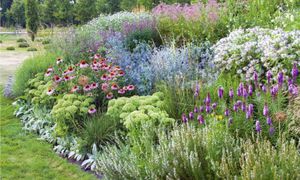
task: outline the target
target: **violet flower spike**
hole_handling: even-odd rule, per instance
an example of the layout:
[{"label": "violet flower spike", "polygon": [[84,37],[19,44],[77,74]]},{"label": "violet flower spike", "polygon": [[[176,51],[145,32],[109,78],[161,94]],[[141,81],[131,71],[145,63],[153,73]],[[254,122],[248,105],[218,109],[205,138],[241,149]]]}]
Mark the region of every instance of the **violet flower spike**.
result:
[{"label": "violet flower spike", "polygon": [[242,111],[245,112],[246,112],[247,107],[246,109],[246,103],[244,101],[241,106]]},{"label": "violet flower spike", "polygon": [[258,82],[258,75],[256,71],[254,71],[253,76],[253,80],[256,82]]},{"label": "violet flower spike", "polygon": [[204,119],[202,115],[198,115],[197,120],[198,120],[200,124],[204,124],[204,122],[205,124]]},{"label": "violet flower spike", "polygon": [[274,134],[275,130],[275,129],[272,125],[269,129],[269,134],[272,135]]},{"label": "violet flower spike", "polygon": [[189,119],[192,120],[193,120],[194,116],[193,112],[190,112],[189,115]]},{"label": "violet flower spike", "polygon": [[254,105],[253,104],[249,104],[248,106],[248,110],[251,116],[253,113],[254,109]]},{"label": "violet flower spike", "polygon": [[284,80],[284,76],[282,71],[281,70],[278,74],[277,78],[279,86],[280,85],[281,86],[282,85]]},{"label": "violet flower spike", "polygon": [[227,109],[225,110],[224,115],[228,117],[230,114],[229,109],[225,108]]},{"label": "violet flower spike", "polygon": [[246,111],[246,119],[250,119],[251,115],[251,112],[250,111]]},{"label": "violet flower spike", "polygon": [[248,92],[249,96],[252,96],[253,92],[253,88],[251,84],[249,84],[248,88]]},{"label": "violet flower spike", "polygon": [[217,105],[217,103],[213,103],[212,106],[213,109],[216,109]]},{"label": "violet flower spike", "polygon": [[205,100],[205,104],[208,105],[209,105],[211,101],[210,94],[208,92],[206,99]]},{"label": "violet flower spike", "polygon": [[200,112],[204,112],[204,107],[202,106],[200,106],[199,109]]},{"label": "violet flower spike", "polygon": [[223,87],[220,87],[218,90],[218,96],[220,99],[223,98],[224,91]]},{"label": "violet flower spike", "polygon": [[265,93],[267,92],[266,86],[264,84],[261,86],[261,90]]},{"label": "violet flower spike", "polygon": [[263,110],[263,115],[266,117],[268,115],[269,111],[269,109],[266,103],[265,104]]},{"label": "violet flower spike", "polygon": [[272,73],[270,70],[268,71],[267,71],[266,75],[268,84],[270,84],[271,83]]},{"label": "violet flower spike", "polygon": [[211,109],[209,105],[206,105],[206,113],[210,113],[211,111]]},{"label": "violet flower spike", "polygon": [[292,95],[297,96],[299,92],[298,87],[299,86],[294,86],[292,93]]},{"label": "violet flower spike", "polygon": [[299,69],[298,71],[297,65],[295,62],[294,64],[291,72],[293,79],[296,79],[299,74]]},{"label": "violet flower spike", "polygon": [[194,108],[194,113],[198,113],[199,111],[198,107],[196,105]]},{"label": "violet flower spike", "polygon": [[255,126],[256,131],[259,133],[261,132],[261,128],[260,123],[257,119],[256,121]]},{"label": "violet flower spike", "polygon": [[231,116],[228,121],[228,125],[230,126],[233,122],[233,118]]},{"label": "violet flower spike", "polygon": [[267,119],[267,123],[268,125],[272,125],[272,121],[270,117],[268,115]]},{"label": "violet flower spike", "polygon": [[237,112],[238,110],[238,106],[239,105],[235,104],[233,106],[233,111]]},{"label": "violet flower spike", "polygon": [[187,123],[188,119],[185,114],[182,114],[182,119],[183,123]]},{"label": "violet flower spike", "polygon": [[232,100],[234,96],[234,92],[232,88],[229,90],[229,96]]}]

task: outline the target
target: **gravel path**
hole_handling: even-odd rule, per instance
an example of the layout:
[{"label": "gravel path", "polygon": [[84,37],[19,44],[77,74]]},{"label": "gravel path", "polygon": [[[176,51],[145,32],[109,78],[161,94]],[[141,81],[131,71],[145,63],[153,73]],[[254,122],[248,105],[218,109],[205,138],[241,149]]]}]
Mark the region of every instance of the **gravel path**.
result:
[{"label": "gravel path", "polygon": [[9,75],[13,75],[14,72],[21,63],[26,59],[32,56],[33,56],[33,52],[29,52],[5,51],[0,51],[0,85],[4,85],[5,84],[7,80]]}]

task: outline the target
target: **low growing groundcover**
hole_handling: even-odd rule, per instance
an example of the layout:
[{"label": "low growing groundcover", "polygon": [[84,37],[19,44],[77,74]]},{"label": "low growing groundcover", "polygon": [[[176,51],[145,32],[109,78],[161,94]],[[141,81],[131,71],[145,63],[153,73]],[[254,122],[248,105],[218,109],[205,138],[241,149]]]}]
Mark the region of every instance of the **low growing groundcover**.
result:
[{"label": "low growing groundcover", "polygon": [[1,128],[0,157],[0,179],[40,179],[83,179],[81,180],[90,179],[97,179],[93,174],[85,173],[79,166],[70,163],[65,159],[63,159],[56,154],[52,150],[51,144],[43,141],[39,141],[36,136],[31,133],[27,133],[21,129],[21,121],[13,116],[13,110],[12,101],[1,96],[0,101],[0,111],[1,117],[0,122]]}]

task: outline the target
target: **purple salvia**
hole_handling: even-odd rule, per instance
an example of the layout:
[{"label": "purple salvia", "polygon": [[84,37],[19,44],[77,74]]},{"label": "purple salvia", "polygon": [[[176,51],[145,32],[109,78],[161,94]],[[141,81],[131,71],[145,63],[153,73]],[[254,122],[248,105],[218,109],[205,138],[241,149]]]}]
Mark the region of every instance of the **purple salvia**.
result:
[{"label": "purple salvia", "polygon": [[202,115],[198,115],[197,120],[198,120],[200,124],[204,124],[204,119]]},{"label": "purple salvia", "polygon": [[250,119],[251,115],[251,112],[250,111],[246,111],[246,119]]},{"label": "purple salvia", "polygon": [[269,129],[269,134],[272,135],[274,134],[275,130],[275,129],[272,125]]},{"label": "purple salvia", "polygon": [[281,70],[278,74],[277,78],[279,86],[281,86],[283,83],[284,79],[284,75],[282,71]]},{"label": "purple salvia", "polygon": [[267,81],[269,85],[271,83],[272,73],[270,70],[268,71],[267,71],[266,75],[267,77]]},{"label": "purple salvia", "polygon": [[298,90],[298,86],[294,86],[292,93],[292,95],[297,96],[299,92]]},{"label": "purple salvia", "polygon": [[261,86],[261,90],[266,93],[267,91],[267,89],[265,85],[264,84]]},{"label": "purple salvia", "polygon": [[255,126],[256,131],[259,133],[261,132],[261,128],[260,123],[257,119],[256,121]]},{"label": "purple salvia", "polygon": [[251,117],[254,111],[254,105],[253,104],[249,104],[248,107],[248,112],[250,113]]},{"label": "purple salvia", "polygon": [[242,101],[241,100],[237,100],[236,104],[237,104],[238,107],[241,107],[242,103]]},{"label": "purple salvia", "polygon": [[204,107],[202,106],[200,106],[199,109],[200,112],[204,112]]},{"label": "purple salvia", "polygon": [[292,74],[293,79],[296,79],[299,74],[299,69],[298,71],[297,65],[298,64],[294,63],[291,74]]},{"label": "purple salvia", "polygon": [[271,117],[268,116],[267,119],[267,123],[268,125],[272,125],[272,122]]},{"label": "purple salvia", "polygon": [[223,87],[219,87],[218,92],[218,96],[219,98],[223,98],[224,91]]},{"label": "purple salvia", "polygon": [[198,113],[199,111],[198,107],[196,105],[194,108],[194,113]]},{"label": "purple salvia", "polygon": [[229,90],[229,96],[232,100],[234,96],[234,92],[232,88]]},{"label": "purple salvia", "polygon": [[258,84],[258,75],[256,71],[254,71],[253,75],[253,79],[255,83],[256,87]]},{"label": "purple salvia", "polygon": [[205,104],[208,105],[209,105],[211,101],[210,94],[208,92],[206,99],[205,100]]},{"label": "purple salvia", "polygon": [[240,83],[240,84],[237,90],[237,94],[238,96],[242,96],[243,95],[243,91],[244,87],[243,83]]},{"label": "purple salvia", "polygon": [[230,126],[233,122],[233,118],[231,116],[228,121],[228,125]]},{"label": "purple salvia", "polygon": [[189,114],[189,119],[192,120],[193,120],[194,116],[194,114],[195,113],[191,112]]},{"label": "purple salvia", "polygon": [[195,90],[194,95],[195,98],[199,96],[200,88],[199,82],[198,84],[197,82]]},{"label": "purple salvia", "polygon": [[266,103],[265,104],[263,110],[263,114],[266,118],[267,115],[268,117],[269,109]]},{"label": "purple salvia", "polygon": [[251,84],[249,84],[248,89],[249,96],[252,96],[253,92],[253,88]]},{"label": "purple salvia", "polygon": [[206,113],[210,113],[211,111],[210,105],[206,105]]},{"label": "purple salvia", "polygon": [[246,108],[246,103],[244,101],[241,106],[241,110],[244,112],[246,112],[247,106]]},{"label": "purple salvia", "polygon": [[233,106],[233,111],[236,111],[234,112],[238,111],[238,106],[239,105],[235,104]]},{"label": "purple salvia", "polygon": [[246,98],[248,97],[248,93],[246,88],[243,88],[243,97]]},{"label": "purple salvia", "polygon": [[230,114],[229,109],[225,108],[227,109],[225,110],[224,115],[228,117]]},{"label": "purple salvia", "polygon": [[213,103],[212,106],[213,109],[216,109],[217,105],[217,103]]},{"label": "purple salvia", "polygon": [[182,114],[182,119],[183,123],[187,123],[188,119],[185,114]]},{"label": "purple salvia", "polygon": [[274,99],[277,95],[278,91],[278,84],[277,84],[271,87],[271,94]]}]

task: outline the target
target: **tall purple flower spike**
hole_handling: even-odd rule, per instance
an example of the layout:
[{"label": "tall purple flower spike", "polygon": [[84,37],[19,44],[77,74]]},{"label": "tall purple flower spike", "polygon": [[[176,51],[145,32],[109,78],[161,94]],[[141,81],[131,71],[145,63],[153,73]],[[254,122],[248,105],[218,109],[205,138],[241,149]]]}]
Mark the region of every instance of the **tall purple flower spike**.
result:
[{"label": "tall purple flower spike", "polygon": [[283,83],[284,79],[284,75],[282,71],[281,70],[278,74],[277,78],[279,86],[280,84],[280,87]]},{"label": "tall purple flower spike", "polygon": [[272,73],[270,70],[269,71],[268,70],[266,74],[268,83],[269,85],[271,83]]},{"label": "tall purple flower spike", "polygon": [[260,123],[257,119],[256,121],[255,128],[258,133],[262,132],[261,131],[261,128]]},{"label": "tall purple flower spike", "polygon": [[202,115],[198,115],[197,120],[198,120],[200,124],[204,124],[204,119]]},{"label": "tall purple flower spike", "polygon": [[234,96],[234,92],[232,88],[229,90],[229,96],[232,100]]},{"label": "tall purple flower spike", "polygon": [[230,109],[226,109],[224,113],[224,115],[228,117],[230,113],[229,110]]},{"label": "tall purple flower spike", "polygon": [[219,98],[223,98],[224,91],[223,87],[219,87],[218,92],[218,96]]},{"label": "tall purple flower spike", "polygon": [[298,64],[294,63],[293,68],[291,73],[294,80],[295,79],[296,79],[299,74],[299,69],[298,71],[297,65]]},{"label": "tall purple flower spike", "polygon": [[272,125],[272,120],[268,115],[267,119],[267,123],[268,125]]},{"label": "tall purple flower spike", "polygon": [[195,113],[191,112],[189,114],[189,118],[191,121],[194,117],[194,114]]},{"label": "tall purple flower spike", "polygon": [[263,114],[266,118],[267,115],[268,117],[269,109],[266,103],[265,104],[263,110]]},{"label": "tall purple flower spike", "polygon": [[275,130],[276,129],[272,126],[270,126],[269,130],[269,134],[272,135],[274,134]]},{"label": "tall purple flower spike", "polygon": [[185,114],[182,114],[182,119],[183,123],[187,123],[188,119]]},{"label": "tall purple flower spike", "polygon": [[208,93],[206,99],[205,100],[205,104],[208,105],[209,105],[211,101],[210,94],[211,93]]}]

